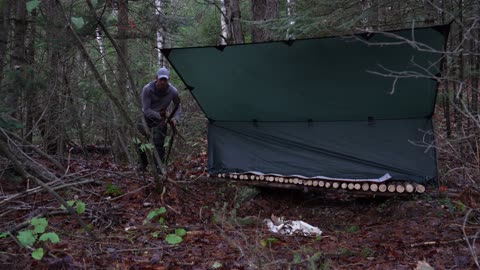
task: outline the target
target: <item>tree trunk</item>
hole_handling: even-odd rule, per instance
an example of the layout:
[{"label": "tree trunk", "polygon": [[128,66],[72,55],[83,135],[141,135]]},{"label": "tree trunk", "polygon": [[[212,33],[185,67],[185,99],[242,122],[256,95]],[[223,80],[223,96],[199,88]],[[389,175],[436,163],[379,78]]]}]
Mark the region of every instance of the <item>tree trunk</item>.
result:
[{"label": "tree trunk", "polygon": [[38,89],[35,89],[34,80],[34,75],[33,68],[35,57],[35,47],[36,25],[35,21],[37,13],[36,10],[33,10],[30,17],[30,21],[33,22],[29,24],[29,33],[27,42],[26,59],[29,65],[29,70],[27,78],[31,83],[27,90],[25,94],[26,109],[25,124],[25,131],[26,135],[25,140],[31,144],[33,139],[33,131],[35,108],[36,93]]},{"label": "tree trunk", "polygon": [[457,136],[461,136],[463,131],[463,125],[462,121],[463,119],[461,110],[465,109],[462,106],[463,93],[465,88],[464,81],[464,66],[463,47],[464,49],[463,42],[463,32],[464,30],[462,25],[463,23],[463,0],[460,0],[458,5],[459,11],[460,9],[459,16],[458,35],[459,52],[458,55],[458,79],[459,83],[457,87],[454,100],[455,100],[455,120]]},{"label": "tree trunk", "polygon": [[227,9],[227,16],[229,19],[228,25],[230,30],[229,37],[230,38],[229,42],[233,44],[244,43],[244,34],[242,29],[241,20],[241,13],[239,4],[239,0],[225,0],[226,4],[228,1],[228,5],[226,5]]},{"label": "tree trunk", "polygon": [[221,34],[219,38],[219,44],[223,45],[227,45],[227,40],[229,40],[229,27],[228,23],[229,21],[227,17],[227,10],[226,5],[228,5],[228,0],[220,0],[220,16]]},{"label": "tree trunk", "polygon": [[48,72],[46,100],[44,104],[48,104],[45,121],[42,126],[46,151],[49,154],[62,154],[64,143],[62,140],[64,131],[62,125],[63,122],[61,106],[62,104],[60,96],[58,93],[62,93],[63,78],[62,63],[65,47],[65,29],[64,24],[61,19],[61,15],[55,3],[55,0],[48,0],[41,3],[45,5],[46,15],[49,26],[46,31],[47,41],[47,66]]},{"label": "tree trunk", "polygon": [[156,29],[156,38],[157,58],[158,62],[157,63],[157,67],[161,67],[165,65],[165,62],[163,54],[161,53],[161,49],[163,49],[164,45],[163,28],[161,24],[161,20],[160,20],[162,8],[162,1],[160,0],[155,0],[155,15],[157,19]]},{"label": "tree trunk", "polygon": [[26,61],[25,50],[26,52],[25,40],[27,27],[26,16],[26,5],[25,0],[19,0],[13,2],[14,12],[14,26],[13,47],[13,51],[11,57],[11,66],[15,69],[15,73],[12,85],[8,88],[7,101],[6,99],[7,106],[13,110],[12,117],[18,117],[18,112],[19,108],[18,104],[19,98],[24,91],[24,87],[26,84]]},{"label": "tree trunk", "polygon": [[287,30],[287,33],[286,38],[289,39],[294,39],[295,37],[293,33],[291,31],[290,27],[293,27],[295,23],[294,16],[295,15],[294,2],[296,0],[287,0],[287,15],[290,19],[289,22],[289,26]]},{"label": "tree trunk", "polygon": [[252,42],[259,42],[271,40],[273,39],[273,34],[268,28],[266,24],[269,21],[278,18],[278,0],[252,0],[252,9],[253,19],[256,23],[252,27]]},{"label": "tree trunk", "polygon": [[477,0],[474,7],[474,11],[472,15],[472,21],[476,20],[476,27],[473,28],[473,32],[471,42],[471,70],[472,76],[471,99],[471,114],[476,117],[478,117],[478,101],[479,103],[478,96],[479,89],[480,55],[480,50],[479,46],[480,40],[480,27],[478,19],[478,16],[480,16],[480,4]]},{"label": "tree trunk", "polygon": [[[129,29],[128,6],[128,0],[118,0],[118,35],[120,38],[117,42],[121,53],[128,64],[128,48],[127,39],[123,38],[127,36],[127,29]],[[127,94],[128,84],[126,67],[122,63],[121,56],[117,56],[118,83],[119,97],[123,97]]]},{"label": "tree trunk", "polygon": [[[127,36],[129,27],[128,4],[128,0],[118,0],[118,19],[119,23],[118,30],[118,36],[121,37],[117,40],[120,51],[117,55],[117,66],[118,74],[117,78],[118,84],[117,88],[119,91],[118,96],[123,104],[127,103],[126,97],[128,93],[128,88],[130,87],[128,79],[127,68],[122,61],[122,57],[129,64],[128,39],[124,38]],[[126,141],[127,132],[119,133],[115,138],[113,146],[115,149],[115,151],[118,155],[119,160],[124,161],[128,159],[128,154],[124,150],[122,146],[121,141]],[[116,129],[121,126],[121,121],[113,113],[114,119],[112,119],[114,124],[109,126],[110,130],[111,128]],[[114,134],[118,131],[114,130],[113,132]]]},{"label": "tree trunk", "polygon": [[3,78],[3,69],[5,65],[6,54],[8,41],[8,34],[10,31],[10,23],[8,22],[10,7],[10,1],[8,1],[2,0],[4,1],[0,1],[0,85],[2,84]]}]

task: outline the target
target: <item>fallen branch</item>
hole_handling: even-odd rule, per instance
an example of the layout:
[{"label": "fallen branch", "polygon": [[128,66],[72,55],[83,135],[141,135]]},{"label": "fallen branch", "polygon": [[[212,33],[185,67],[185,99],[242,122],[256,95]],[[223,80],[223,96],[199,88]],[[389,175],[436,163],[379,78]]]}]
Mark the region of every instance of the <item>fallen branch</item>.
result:
[{"label": "fallen branch", "polygon": [[66,203],[66,202],[60,195],[44,182],[40,179],[45,177],[40,171],[38,177],[35,176],[26,171],[24,167],[20,163],[16,157],[9,149],[9,148],[3,140],[0,140],[0,152],[8,159],[12,162],[15,170],[20,176],[24,179],[32,180],[42,187],[62,205],[67,209],[69,213],[75,217],[77,221],[80,225],[89,235],[92,239],[97,240],[97,238],[95,235],[87,226],[76,213],[74,209]]},{"label": "fallen branch", "polygon": [[474,237],[467,237],[469,238],[464,238],[452,240],[446,241],[429,241],[418,243],[410,244],[409,246],[412,248],[425,246],[440,245],[444,245],[448,244],[457,243],[465,241],[469,241],[466,239],[474,239]]}]

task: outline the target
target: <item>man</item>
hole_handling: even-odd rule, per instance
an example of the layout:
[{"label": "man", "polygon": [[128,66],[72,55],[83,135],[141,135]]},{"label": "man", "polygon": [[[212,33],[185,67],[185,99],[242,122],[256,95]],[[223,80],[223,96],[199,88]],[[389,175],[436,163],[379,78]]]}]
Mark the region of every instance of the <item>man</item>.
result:
[{"label": "man", "polygon": [[[168,124],[167,122],[168,118],[167,109],[172,102],[174,103],[174,108],[178,106],[170,123],[174,128],[179,120],[180,112],[180,98],[177,90],[173,85],[169,83],[169,70],[164,67],[160,67],[156,73],[155,80],[145,85],[141,93],[141,97],[143,116],[144,117],[148,127],[151,131],[155,148],[158,154],[163,163],[165,154],[164,143]],[[138,170],[143,171],[148,167],[148,160],[146,154],[139,149],[140,157],[140,165]],[[146,135],[141,119],[137,124],[137,127],[143,135]],[[159,171],[158,166],[156,171]]]}]

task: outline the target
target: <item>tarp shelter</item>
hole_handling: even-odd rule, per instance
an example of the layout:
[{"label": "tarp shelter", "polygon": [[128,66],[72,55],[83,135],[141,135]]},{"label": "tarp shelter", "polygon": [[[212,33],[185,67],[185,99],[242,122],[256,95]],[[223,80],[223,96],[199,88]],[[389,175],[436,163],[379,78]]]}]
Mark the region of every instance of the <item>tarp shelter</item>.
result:
[{"label": "tarp shelter", "polygon": [[[448,25],[371,34],[365,33],[356,35],[221,46],[165,49],[164,53],[208,118],[208,168],[210,173],[223,173],[252,171],[288,175],[320,176],[328,178],[357,180],[368,179],[392,179],[413,181],[423,183],[436,177],[437,173],[435,147],[420,147],[415,143],[426,144],[433,143],[432,119],[438,86],[435,78],[441,71],[443,52],[449,29]],[[399,77],[384,76],[373,73],[388,74],[399,71]]]}]

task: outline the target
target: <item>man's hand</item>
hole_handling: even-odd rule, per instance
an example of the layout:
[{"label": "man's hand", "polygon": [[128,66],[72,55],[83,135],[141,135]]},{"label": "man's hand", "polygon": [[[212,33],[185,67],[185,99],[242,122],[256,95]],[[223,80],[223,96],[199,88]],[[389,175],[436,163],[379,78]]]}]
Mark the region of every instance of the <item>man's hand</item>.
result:
[{"label": "man's hand", "polygon": [[172,118],[170,121],[170,124],[173,126],[171,127],[175,129],[177,124],[177,121],[176,120]]}]

